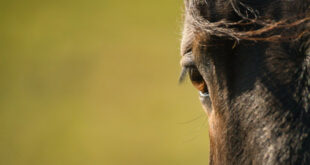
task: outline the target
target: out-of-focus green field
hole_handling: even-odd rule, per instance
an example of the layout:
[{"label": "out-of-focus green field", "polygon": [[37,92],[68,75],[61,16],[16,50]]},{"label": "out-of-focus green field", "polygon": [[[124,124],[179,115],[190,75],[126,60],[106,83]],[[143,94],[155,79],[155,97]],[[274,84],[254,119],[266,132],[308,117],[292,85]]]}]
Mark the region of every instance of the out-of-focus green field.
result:
[{"label": "out-of-focus green field", "polygon": [[179,86],[177,82],[179,71],[179,46],[182,23],[182,0],[162,0],[152,1],[138,0],[126,1],[104,0],[57,0],[49,1],[29,0],[25,1],[5,0],[0,2],[0,76],[0,165],[205,165],[208,161],[208,147],[207,120],[199,102],[197,93],[189,82]]}]

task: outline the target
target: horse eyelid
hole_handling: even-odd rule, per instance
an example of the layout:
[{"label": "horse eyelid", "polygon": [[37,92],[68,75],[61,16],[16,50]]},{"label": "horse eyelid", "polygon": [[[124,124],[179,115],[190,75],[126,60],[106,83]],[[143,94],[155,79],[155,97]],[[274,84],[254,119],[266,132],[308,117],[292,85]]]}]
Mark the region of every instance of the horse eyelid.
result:
[{"label": "horse eyelid", "polygon": [[182,58],[181,63],[182,68],[181,73],[179,77],[179,82],[180,84],[184,82],[186,76],[190,68],[195,67],[195,63],[192,58],[193,58],[192,55],[191,49],[187,51]]},{"label": "horse eyelid", "polygon": [[192,54],[192,47],[191,46],[187,46],[187,49],[186,47],[184,55],[186,56],[187,55],[188,56]]}]

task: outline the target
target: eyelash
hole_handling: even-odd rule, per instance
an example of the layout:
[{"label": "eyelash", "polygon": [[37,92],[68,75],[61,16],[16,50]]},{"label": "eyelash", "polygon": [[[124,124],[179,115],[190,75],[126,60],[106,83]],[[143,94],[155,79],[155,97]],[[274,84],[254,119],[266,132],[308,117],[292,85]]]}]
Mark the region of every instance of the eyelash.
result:
[{"label": "eyelash", "polygon": [[181,71],[181,73],[179,77],[179,83],[183,83],[185,79],[188,72],[189,72],[189,68],[187,67],[183,67]]},{"label": "eyelash", "polygon": [[197,82],[202,81],[204,81],[201,75],[200,74],[200,73],[195,65],[190,65],[192,66],[183,66],[179,79],[180,84],[181,83],[184,82],[185,78],[186,78],[187,74],[189,74],[191,81]]},{"label": "eyelash", "polygon": [[184,57],[182,57],[186,59],[184,61],[181,65],[183,66],[182,69],[179,79],[179,83],[185,82],[184,81],[186,76],[189,72],[191,68],[196,68],[196,66],[192,59],[192,50],[193,49],[190,48],[186,49],[186,50],[184,54]]}]

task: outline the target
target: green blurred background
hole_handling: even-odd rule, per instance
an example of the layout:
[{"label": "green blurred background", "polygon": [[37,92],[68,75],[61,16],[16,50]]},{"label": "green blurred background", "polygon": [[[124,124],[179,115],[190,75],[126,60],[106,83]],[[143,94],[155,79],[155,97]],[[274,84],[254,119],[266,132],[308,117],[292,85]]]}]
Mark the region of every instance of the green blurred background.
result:
[{"label": "green blurred background", "polygon": [[152,1],[138,0],[126,1],[104,0],[55,0],[51,1],[31,0],[24,1],[12,0],[1,0],[0,5],[0,71],[1,75],[0,88],[0,165],[187,165],[191,164],[204,165],[208,163],[208,146],[207,119],[200,105],[197,93],[189,82],[179,86],[177,81],[180,70],[179,63],[179,46],[181,35],[183,2],[179,0],[160,0]]}]

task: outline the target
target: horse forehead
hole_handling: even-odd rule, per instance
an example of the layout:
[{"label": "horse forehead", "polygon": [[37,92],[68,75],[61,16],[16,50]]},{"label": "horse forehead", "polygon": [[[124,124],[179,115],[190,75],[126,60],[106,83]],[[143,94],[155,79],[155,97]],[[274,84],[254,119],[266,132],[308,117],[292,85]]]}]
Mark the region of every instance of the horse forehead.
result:
[{"label": "horse forehead", "polygon": [[188,19],[193,19],[191,18],[186,18],[184,24],[182,35],[181,44],[181,55],[184,55],[189,47],[191,46],[194,40],[195,34],[194,28],[192,28],[192,25]]}]

